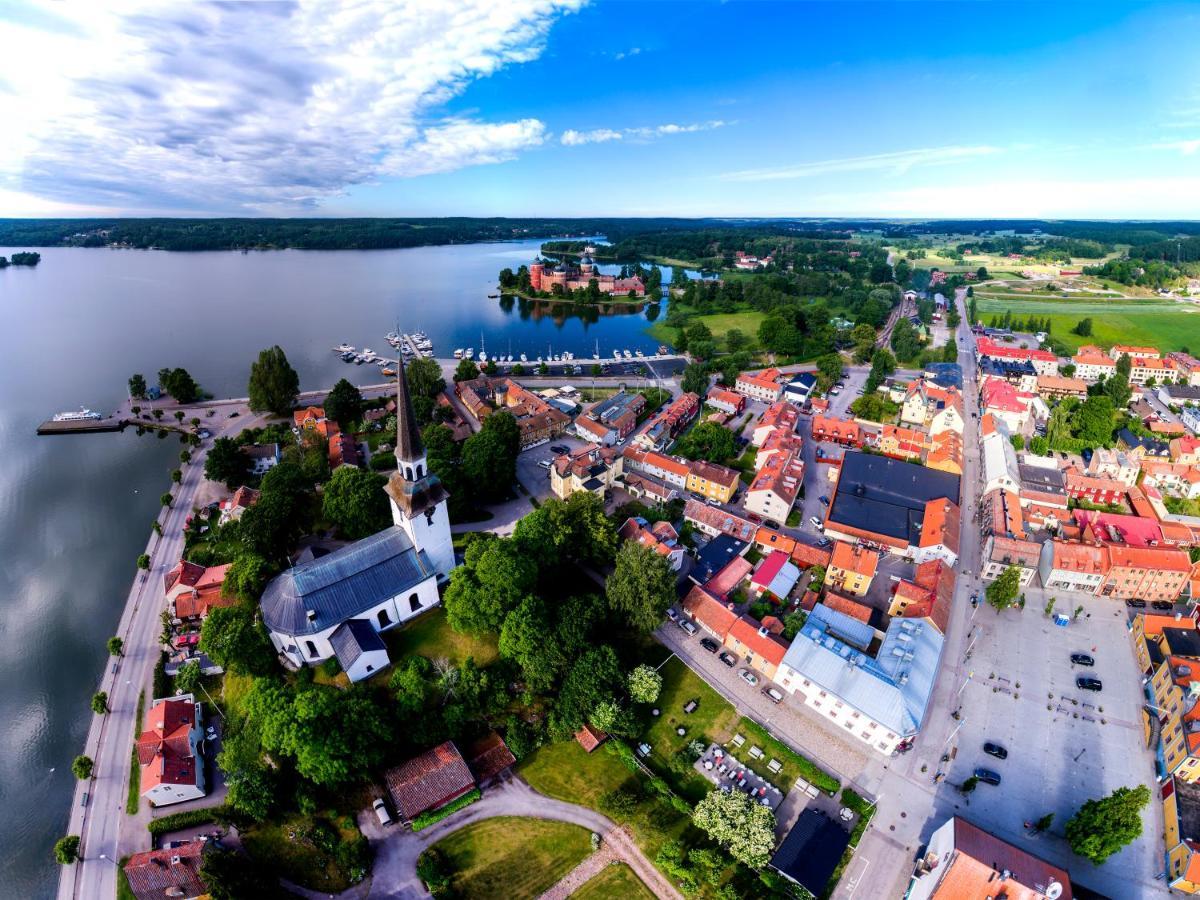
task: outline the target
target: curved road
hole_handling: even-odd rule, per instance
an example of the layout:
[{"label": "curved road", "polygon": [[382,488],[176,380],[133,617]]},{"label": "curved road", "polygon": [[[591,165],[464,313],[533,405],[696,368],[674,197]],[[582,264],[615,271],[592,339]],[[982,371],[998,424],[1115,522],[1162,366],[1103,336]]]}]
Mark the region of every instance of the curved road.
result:
[{"label": "curved road", "polygon": [[588,808],[549,798],[537,792],[519,777],[512,776],[507,780],[488,788],[481,800],[448,818],[418,833],[397,830],[395,825],[384,832],[369,812],[360,817],[360,825],[376,850],[370,897],[383,900],[411,900],[430,896],[416,874],[417,859],[424,850],[450,834],[470,824],[498,816],[512,816],[568,822],[598,833],[635,872],[656,897],[666,900],[682,900],[682,896],[620,828],[604,816]]}]

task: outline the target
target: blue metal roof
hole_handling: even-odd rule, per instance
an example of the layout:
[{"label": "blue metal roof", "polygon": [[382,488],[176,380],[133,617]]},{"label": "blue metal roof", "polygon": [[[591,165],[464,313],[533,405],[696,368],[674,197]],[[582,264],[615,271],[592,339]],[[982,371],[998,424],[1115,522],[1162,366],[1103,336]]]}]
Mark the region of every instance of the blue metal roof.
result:
[{"label": "blue metal roof", "polygon": [[406,533],[394,526],[317,559],[298,565],[268,583],[260,602],[265,623],[272,632],[293,635],[313,634],[355,617],[371,608],[436,576],[436,571],[424,552],[416,551]]},{"label": "blue metal roof", "polygon": [[386,646],[371,624],[365,619],[355,618],[347,621],[337,628],[330,636],[330,642],[336,657],[343,669],[348,671],[351,667],[364,653],[382,650],[386,652]]}]

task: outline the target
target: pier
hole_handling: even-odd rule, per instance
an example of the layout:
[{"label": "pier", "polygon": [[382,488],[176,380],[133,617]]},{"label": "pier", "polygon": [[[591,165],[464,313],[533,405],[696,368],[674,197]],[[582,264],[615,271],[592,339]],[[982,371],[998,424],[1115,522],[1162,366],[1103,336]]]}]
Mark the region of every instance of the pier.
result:
[{"label": "pier", "polygon": [[37,435],[47,435],[110,432],[120,431],[129,423],[126,419],[116,416],[106,418],[65,421],[46,420],[37,427]]}]

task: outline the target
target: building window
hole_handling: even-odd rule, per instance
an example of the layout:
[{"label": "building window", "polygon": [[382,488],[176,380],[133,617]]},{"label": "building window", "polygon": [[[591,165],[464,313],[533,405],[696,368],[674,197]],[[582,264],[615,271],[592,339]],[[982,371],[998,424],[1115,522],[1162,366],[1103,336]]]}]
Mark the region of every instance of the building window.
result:
[{"label": "building window", "polygon": [[315,658],[319,655],[314,643],[310,640],[306,640],[305,643],[308,653],[310,657]]},{"label": "building window", "polygon": [[413,593],[409,598],[410,611],[415,612],[421,608],[421,604],[417,593]]},{"label": "building window", "polygon": [[392,624],[390,617],[386,609],[383,609],[378,612],[378,617],[379,627],[382,629],[387,627]]}]

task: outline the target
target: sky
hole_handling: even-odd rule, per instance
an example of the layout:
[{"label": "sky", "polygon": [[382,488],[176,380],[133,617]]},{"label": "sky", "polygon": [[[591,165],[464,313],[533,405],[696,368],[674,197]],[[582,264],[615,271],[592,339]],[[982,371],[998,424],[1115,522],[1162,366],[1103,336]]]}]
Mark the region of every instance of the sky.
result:
[{"label": "sky", "polygon": [[23,2],[0,0],[0,217],[96,215],[1013,217],[1200,218],[1200,3],[1076,2],[692,2],[688,0],[303,0],[295,3]]}]

